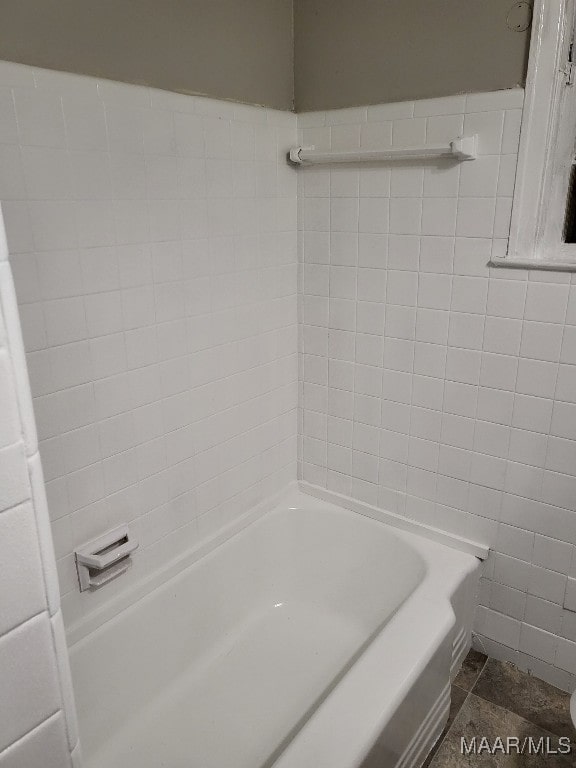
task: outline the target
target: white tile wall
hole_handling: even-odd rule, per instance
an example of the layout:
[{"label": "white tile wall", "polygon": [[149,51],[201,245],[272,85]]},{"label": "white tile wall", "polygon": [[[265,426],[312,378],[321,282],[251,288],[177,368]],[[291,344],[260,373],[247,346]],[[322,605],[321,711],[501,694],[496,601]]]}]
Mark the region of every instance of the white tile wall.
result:
[{"label": "white tile wall", "polygon": [[490,255],[505,252],[513,191],[523,92],[516,90],[298,116],[301,144],[326,148],[367,147],[448,141],[464,131],[479,134],[479,158],[473,162],[449,165],[413,164],[374,167],[302,168],[299,173],[301,288],[301,476],[307,481],[489,544],[494,549],[485,568],[476,627],[477,644],[571,691],[576,685],[576,615],[562,606],[575,607],[572,577],[576,577],[576,286],[568,274],[487,268]]},{"label": "white tile wall", "polygon": [[48,510],[38,493],[37,478],[41,471],[13,282],[7,256],[2,217],[0,212],[0,400],[2,404],[0,423],[0,603],[2,607],[0,618],[0,723],[0,767],[5,768],[80,767],[80,752],[67,652],[63,633],[54,552],[51,544]]},{"label": "white tile wall", "polygon": [[[290,114],[0,63],[0,187],[32,388],[65,620],[69,624],[85,615],[296,477],[297,337],[297,178],[284,156],[296,140],[296,117]],[[79,595],[72,556],[75,547],[123,521],[132,524],[141,543],[130,574],[97,593]],[[1,473],[20,463],[16,448],[3,446],[13,426],[0,421]],[[0,483],[3,494],[18,495],[18,486]],[[36,494],[43,494],[39,470]]]},{"label": "white tile wall", "polygon": [[[296,419],[296,172],[286,166],[284,154],[296,139],[294,115],[0,64],[0,185],[34,399],[52,528],[40,525],[39,546],[20,588],[31,600],[49,600],[54,638],[63,646],[51,541],[56,549],[65,616],[73,622],[294,477]],[[319,147],[370,147],[446,141],[463,131],[480,134],[480,158],[472,164],[300,170],[299,175],[301,278],[301,474],[308,481],[491,544],[493,550],[484,574],[477,624],[478,644],[568,689],[576,684],[576,626],[573,585],[576,581],[576,287],[565,274],[487,269],[487,259],[506,248],[523,92],[517,91],[300,115],[301,142]],[[27,539],[31,492],[37,509],[46,505],[31,411],[23,408],[24,440],[13,438],[18,425],[9,415],[0,421],[1,468],[9,468],[10,483],[2,483],[6,538]],[[72,553],[75,546],[124,520],[136,527],[142,543],[133,572],[108,590],[81,598],[76,589]],[[63,721],[54,708],[0,755],[7,767],[17,748],[35,756],[40,737],[62,745]],[[13,384],[1,375],[3,400],[27,390],[20,359]],[[32,579],[41,567],[46,575],[44,598],[35,591]],[[69,715],[67,750],[73,745],[75,719]],[[21,527],[13,526],[14,509],[21,510]],[[24,608],[13,605],[13,624]],[[0,349],[0,373],[8,365]]]}]

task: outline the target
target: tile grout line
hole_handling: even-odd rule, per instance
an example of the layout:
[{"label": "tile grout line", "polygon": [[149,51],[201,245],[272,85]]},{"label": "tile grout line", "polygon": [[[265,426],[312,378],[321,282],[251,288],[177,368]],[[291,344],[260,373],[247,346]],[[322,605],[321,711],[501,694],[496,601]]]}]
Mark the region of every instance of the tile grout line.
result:
[{"label": "tile grout line", "polygon": [[[475,689],[478,683],[488,661],[492,657],[487,657],[487,658],[478,677],[469,693],[472,693],[480,699],[495,707],[498,707],[520,718],[531,725],[544,731],[557,738],[563,735],[554,732],[533,721],[526,716],[484,697],[479,693],[475,692]],[[532,676],[527,673],[523,673],[530,677]],[[576,738],[571,740],[576,742]],[[468,698],[467,695],[465,702]]]},{"label": "tile grout line", "polygon": [[[490,657],[487,657],[484,662],[470,690],[466,692],[466,695],[456,714],[450,726],[442,736],[435,747],[434,754],[429,764],[430,766],[434,764],[439,753],[447,737],[451,733],[460,713],[468,701],[471,695],[486,703],[489,707],[512,715],[527,724],[536,728],[554,739],[559,738],[562,734],[553,731],[533,721],[527,717],[507,707],[487,699],[476,691],[479,682],[482,676]],[[453,682],[450,686],[465,690]],[[439,761],[437,765],[442,765]]]}]

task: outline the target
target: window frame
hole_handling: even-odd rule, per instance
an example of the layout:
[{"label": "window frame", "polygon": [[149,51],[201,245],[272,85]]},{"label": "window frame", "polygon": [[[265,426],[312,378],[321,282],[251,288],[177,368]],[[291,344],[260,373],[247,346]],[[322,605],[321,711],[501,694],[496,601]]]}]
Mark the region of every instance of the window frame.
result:
[{"label": "window frame", "polygon": [[[535,0],[529,58],[522,119],[517,169],[507,255],[491,259],[492,266],[569,271],[576,271],[576,244],[563,243],[563,234],[570,170],[573,160],[576,131],[576,73],[569,61],[570,46],[573,40],[576,11],[576,0]],[[572,52],[576,58],[576,45]]]}]

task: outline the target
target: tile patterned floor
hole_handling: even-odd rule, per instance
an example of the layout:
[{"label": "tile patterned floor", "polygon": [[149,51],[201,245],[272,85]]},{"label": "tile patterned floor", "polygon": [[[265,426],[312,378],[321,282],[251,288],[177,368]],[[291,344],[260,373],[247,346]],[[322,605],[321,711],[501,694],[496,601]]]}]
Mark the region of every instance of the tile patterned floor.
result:
[{"label": "tile patterned floor", "polygon": [[[568,694],[519,670],[512,664],[495,660],[473,650],[469,654],[452,686],[452,701],[449,719],[443,734],[424,764],[423,768],[542,768],[574,768],[576,764],[576,734],[570,718]],[[477,737],[477,745],[484,736],[490,745],[498,744],[496,738],[518,737],[521,745],[526,737],[532,737],[532,744],[537,744],[539,739],[552,749],[564,748],[559,737],[569,737],[572,742],[570,754],[529,754],[527,745],[523,754],[492,754],[485,750],[475,754],[464,754],[461,747],[462,737],[469,745],[473,736]]]}]

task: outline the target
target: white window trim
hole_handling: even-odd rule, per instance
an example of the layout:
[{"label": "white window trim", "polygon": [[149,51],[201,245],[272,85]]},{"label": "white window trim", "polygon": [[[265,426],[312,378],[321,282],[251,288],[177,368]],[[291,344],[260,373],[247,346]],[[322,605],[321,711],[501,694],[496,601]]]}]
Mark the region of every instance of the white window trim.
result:
[{"label": "white window trim", "polygon": [[562,230],[565,212],[568,184],[568,170],[566,160],[573,151],[574,131],[576,124],[576,85],[566,87],[568,54],[573,35],[576,0],[535,0],[530,49],[510,231],[507,256],[492,258],[491,266],[555,270],[576,272],[576,244],[562,243]]}]

